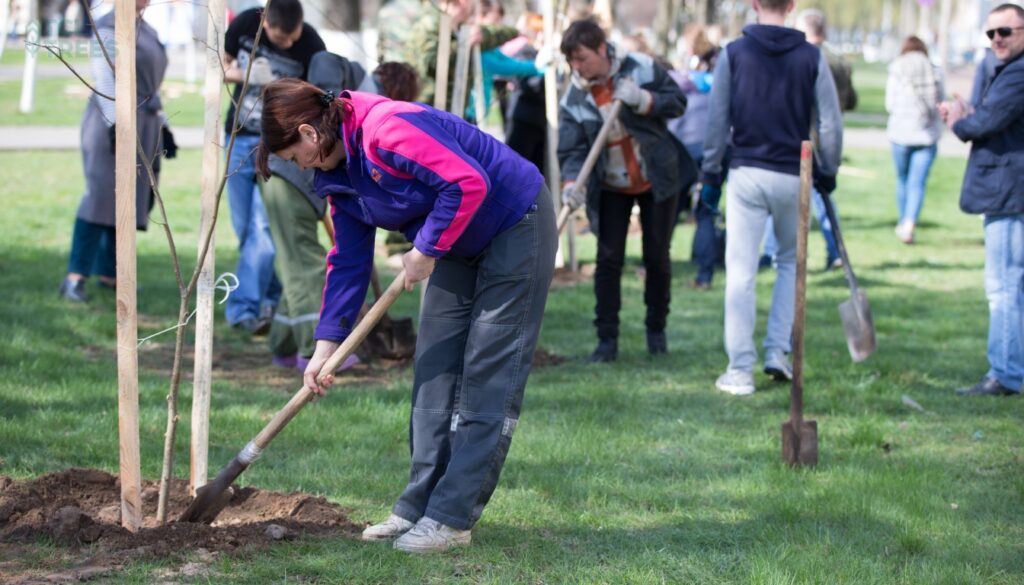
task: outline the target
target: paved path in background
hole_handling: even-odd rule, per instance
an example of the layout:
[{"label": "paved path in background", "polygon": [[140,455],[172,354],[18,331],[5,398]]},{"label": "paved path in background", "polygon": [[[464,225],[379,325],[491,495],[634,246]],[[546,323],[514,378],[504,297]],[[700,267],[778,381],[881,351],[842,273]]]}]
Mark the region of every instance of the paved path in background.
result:
[{"label": "paved path in background", "polygon": [[[64,78],[73,79],[73,75],[66,66],[44,49],[37,54],[37,63],[35,75],[37,79],[60,79]],[[186,59],[184,49],[171,49],[168,54],[169,62],[165,78],[180,80],[186,78]],[[0,82],[7,81],[21,81],[23,77],[23,64],[6,64],[0,66]],[[91,63],[87,60],[83,61],[79,59],[71,64],[86,79],[92,79]],[[195,76],[200,83],[204,73],[202,69],[205,65],[205,57],[197,47],[196,53]]]},{"label": "paved path in background", "polygon": [[[15,126],[0,126],[0,151],[19,150],[77,150],[79,146],[79,127]],[[847,128],[844,132],[844,147],[883,150],[888,151],[891,147],[882,129]],[[176,143],[182,148],[201,148],[203,139],[203,129],[198,127],[174,127]],[[970,146],[959,141],[952,133],[945,132],[938,147],[940,155],[966,157]]]},{"label": "paved path in background", "polygon": [[[80,128],[68,126],[0,126],[0,151],[21,150],[78,150],[80,146]],[[173,129],[176,142],[180,148],[201,148],[203,139],[203,129],[198,127],[176,127]]]}]

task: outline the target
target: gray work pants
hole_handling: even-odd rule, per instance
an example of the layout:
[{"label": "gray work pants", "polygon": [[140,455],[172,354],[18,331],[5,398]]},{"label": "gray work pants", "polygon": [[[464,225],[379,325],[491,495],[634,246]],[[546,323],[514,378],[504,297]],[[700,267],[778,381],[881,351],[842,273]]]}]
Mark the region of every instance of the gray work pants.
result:
[{"label": "gray work pants", "polygon": [[526,382],[541,326],[557,245],[554,211],[549,190],[541,188],[533,208],[519,223],[499,234],[479,256],[473,260],[445,257],[438,261],[427,288],[421,313],[417,344],[410,425],[411,472],[409,482],[393,509],[395,514],[415,523],[424,515],[456,529],[469,529],[476,523],[495,488],[517,423]]},{"label": "gray work pants", "polygon": [[726,230],[725,348],[729,358],[729,369],[751,373],[758,358],[754,340],[756,317],[756,278],[758,270],[759,248],[767,217],[772,216],[774,233],[778,246],[776,254],[777,270],[764,345],[765,349],[780,349],[789,353],[794,314],[796,259],[796,242],[799,184],[798,176],[751,167],[740,167],[730,171],[727,187]]}]

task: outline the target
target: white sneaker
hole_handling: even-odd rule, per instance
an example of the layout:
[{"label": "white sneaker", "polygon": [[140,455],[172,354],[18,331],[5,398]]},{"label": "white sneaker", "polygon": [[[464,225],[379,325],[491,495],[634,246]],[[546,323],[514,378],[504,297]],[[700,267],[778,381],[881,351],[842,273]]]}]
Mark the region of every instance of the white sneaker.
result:
[{"label": "white sneaker", "polygon": [[396,538],[408,532],[414,527],[414,523],[398,516],[392,513],[385,521],[368,527],[362,532],[362,540],[367,541],[373,541],[388,540]]},{"label": "white sneaker", "polygon": [[755,391],[753,373],[737,370],[728,370],[718,378],[715,383],[718,389],[733,395],[752,395]]},{"label": "white sneaker", "polygon": [[470,544],[471,538],[471,530],[460,530],[452,528],[427,517],[423,517],[414,527],[395,541],[394,547],[405,552],[420,553],[441,552],[459,546],[464,546]]},{"label": "white sneaker", "polygon": [[792,370],[788,357],[783,350],[776,348],[766,349],[763,371],[777,381],[791,381],[793,377]]}]

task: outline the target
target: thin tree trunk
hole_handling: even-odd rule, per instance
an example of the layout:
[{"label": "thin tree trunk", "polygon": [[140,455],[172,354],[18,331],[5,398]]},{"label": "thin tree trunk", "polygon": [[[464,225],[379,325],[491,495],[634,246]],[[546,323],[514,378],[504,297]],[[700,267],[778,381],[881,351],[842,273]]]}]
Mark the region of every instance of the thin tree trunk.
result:
[{"label": "thin tree trunk", "polygon": [[[176,337],[174,359],[169,392],[167,396],[167,417],[163,457],[163,466],[159,491],[160,495],[158,503],[157,518],[161,524],[166,522],[167,514],[167,497],[172,471],[174,453],[173,452],[178,419],[177,404],[177,398],[180,385],[181,369],[184,340],[186,328],[180,325],[176,330]],[[182,299],[179,310],[178,323],[183,324],[188,317],[188,297]]]}]

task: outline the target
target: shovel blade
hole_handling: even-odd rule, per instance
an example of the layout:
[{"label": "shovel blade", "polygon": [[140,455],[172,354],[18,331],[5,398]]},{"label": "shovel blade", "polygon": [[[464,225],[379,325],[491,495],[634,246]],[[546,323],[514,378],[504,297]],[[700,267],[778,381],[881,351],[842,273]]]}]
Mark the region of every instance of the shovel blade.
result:
[{"label": "shovel blade", "polygon": [[859,288],[850,298],[839,305],[839,311],[851,357],[854,362],[862,362],[874,352],[876,348],[875,332],[872,315],[867,297]]},{"label": "shovel blade", "polygon": [[817,424],[815,420],[803,420],[796,426],[793,421],[788,421],[782,424],[782,450],[783,460],[791,466],[816,466],[818,459]]}]

